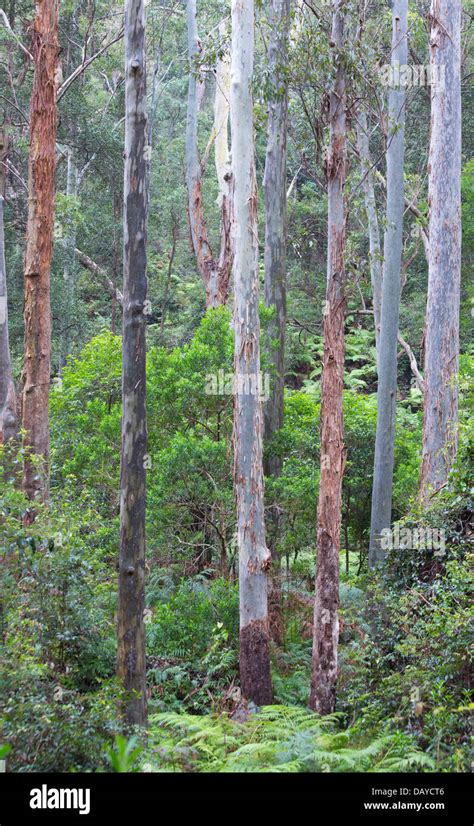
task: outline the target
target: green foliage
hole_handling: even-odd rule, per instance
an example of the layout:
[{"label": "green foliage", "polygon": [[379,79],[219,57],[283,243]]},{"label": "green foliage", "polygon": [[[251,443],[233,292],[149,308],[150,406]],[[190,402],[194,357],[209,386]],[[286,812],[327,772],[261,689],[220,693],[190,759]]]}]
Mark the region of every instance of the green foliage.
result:
[{"label": "green foliage", "polygon": [[238,595],[236,587],[222,579],[208,582],[203,578],[183,581],[178,587],[174,595],[166,602],[157,604],[152,610],[152,616],[147,626],[147,637],[150,653],[164,656],[201,658],[207,652],[213,629],[219,621],[233,640],[238,636]]},{"label": "green foliage", "polygon": [[[313,559],[314,527],[313,523],[319,478],[319,388],[312,383],[308,383],[305,391],[286,393],[284,425],[268,447],[268,451],[284,459],[281,477],[267,480],[267,500],[277,502],[283,514],[277,544],[278,553],[289,561],[294,555],[294,561],[308,550]],[[344,543],[347,535],[350,549],[362,549],[368,540],[376,421],[376,395],[369,396],[346,390],[344,397],[345,442],[347,449],[346,473],[343,482],[343,503],[342,518]],[[419,469],[419,452],[421,444],[421,419],[419,414],[400,407],[397,414],[397,426],[395,448],[394,493],[394,512],[401,516],[407,512],[411,499],[417,492]]]},{"label": "green foliage", "polygon": [[106,752],[112,771],[118,773],[128,773],[138,771],[137,762],[143,750],[136,737],[127,738],[120,734],[116,736],[114,747],[109,747]]},{"label": "green foliage", "polygon": [[433,769],[433,761],[419,750],[410,737],[401,733],[381,736],[365,744],[353,736],[352,729],[340,730],[341,716],[337,714],[320,717],[303,708],[284,706],[268,706],[242,723],[233,722],[227,715],[198,717],[172,713],[156,715],[150,719],[150,750],[146,757],[145,770],[170,770],[216,772],[287,772],[362,771],[420,771]]},{"label": "green foliage", "polygon": [[[4,487],[0,503],[2,574],[2,636],[0,690],[3,701],[1,724],[2,737],[8,740],[12,748],[10,762],[14,770],[68,770],[73,767],[94,768],[101,765],[103,745],[116,726],[116,689],[109,681],[115,670],[115,629],[113,618],[115,595],[103,549],[96,545],[94,530],[100,517],[87,500],[73,502],[66,496],[50,503],[48,508],[36,504],[36,519],[30,526],[22,520],[30,504],[13,484]],[[11,455],[8,468],[16,467],[20,453]]]},{"label": "green foliage", "polygon": [[108,516],[117,506],[117,490],[119,486],[119,466],[121,379],[121,339],[107,332],[101,334],[88,343],[78,358],[70,359],[63,372],[62,381],[51,391],[50,400],[51,434],[52,442],[51,467],[52,485],[61,487],[68,483],[76,492],[85,488],[93,491],[96,503]]},{"label": "green foliage", "polygon": [[[446,555],[437,555],[434,551],[394,550],[382,576],[371,575],[366,585],[369,598],[366,607],[347,606],[343,615],[345,624],[351,631],[342,650],[339,689],[344,700],[342,707],[356,714],[356,728],[362,735],[374,730],[384,721],[389,726],[410,731],[424,751],[435,759],[438,769],[450,771],[467,771],[470,765],[469,726],[469,652],[472,623],[472,577],[469,569],[471,540],[466,522],[457,538],[456,548],[451,547],[449,534]],[[420,523],[412,520],[411,527]]]}]

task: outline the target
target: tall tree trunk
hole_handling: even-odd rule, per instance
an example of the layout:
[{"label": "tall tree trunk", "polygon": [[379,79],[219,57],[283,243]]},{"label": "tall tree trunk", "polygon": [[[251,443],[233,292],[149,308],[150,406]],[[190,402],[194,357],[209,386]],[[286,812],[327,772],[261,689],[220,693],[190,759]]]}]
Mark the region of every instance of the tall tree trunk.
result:
[{"label": "tall tree trunk", "polygon": [[374,321],[376,345],[377,365],[379,360],[380,340],[382,293],[382,263],[379,226],[375,196],[374,179],[370,150],[369,128],[365,111],[361,108],[359,112],[357,124],[357,142],[361,165],[365,206],[367,215],[369,242],[370,270],[373,300]]},{"label": "tall tree trunk", "polygon": [[57,112],[56,94],[59,63],[58,20],[58,0],[43,0],[36,4],[31,50],[34,58],[34,72],[30,111],[30,139],[28,177],[28,210],[24,283],[24,360],[22,382],[22,426],[25,432],[25,446],[40,458],[38,465],[26,459],[24,464],[23,485],[26,494],[32,499],[38,496],[46,500],[48,492],[49,422],[48,411],[51,353],[50,273],[53,247]]},{"label": "tall tree trunk", "polygon": [[17,430],[16,407],[16,393],[13,379],[9,341],[8,318],[7,284],[4,239],[4,199],[6,188],[6,161],[8,154],[8,132],[3,127],[0,131],[0,444],[4,443],[15,436]]},{"label": "tall tree trunk", "polygon": [[235,362],[234,437],[235,464],[234,473],[237,514],[237,538],[239,554],[240,620],[240,674],[242,695],[260,705],[270,703],[272,698],[267,597],[267,571],[272,560],[265,542],[264,506],[264,491],[262,453],[263,422],[260,373],[260,348],[257,205],[252,89],[254,54],[254,0],[232,0],[231,118],[232,138],[232,165],[234,184],[234,240],[234,292]]},{"label": "tall tree trunk", "polygon": [[421,495],[424,502],[446,482],[457,450],[458,394],[456,379],[459,362],[459,325],[461,258],[461,199],[460,186],[461,164],[461,0],[431,0],[431,35],[430,42],[432,77],[439,77],[444,66],[445,74],[445,89],[432,84],[431,103],[431,126],[429,194],[430,217],[429,222],[429,269],[425,343],[425,388]]},{"label": "tall tree trunk", "polygon": [[147,445],[146,403],[146,326],[145,305],[147,294],[146,255],[147,215],[147,146],[145,16],[143,0],[125,0],[125,159],[124,182],[124,235],[122,413],[119,592],[118,625],[118,677],[125,691],[123,711],[125,722],[130,725],[144,725],[146,721],[146,669],[144,624],[145,532],[146,480],[145,460]]},{"label": "tall tree trunk", "polygon": [[215,259],[210,245],[207,226],[205,218],[202,191],[202,182],[204,167],[199,154],[198,143],[198,117],[202,82],[197,75],[198,69],[196,62],[201,47],[197,32],[196,11],[196,0],[187,0],[187,12],[189,69],[188,103],[186,134],[186,181],[188,193],[188,210],[191,239],[199,271],[206,289],[206,307],[216,307],[226,303],[228,296],[230,275],[232,267],[231,220],[232,219],[231,188],[231,175],[227,159],[222,157],[222,148],[227,139],[228,107],[224,90],[228,82],[225,77],[227,63],[224,59],[218,62],[216,84],[216,114],[222,117],[222,122],[214,125],[214,137],[218,136],[216,147],[216,163],[219,185],[221,213],[221,240],[219,260]]},{"label": "tall tree trunk", "polygon": [[339,594],[339,559],[341,526],[342,486],[346,455],[343,428],[344,334],[346,274],[345,269],[346,209],[344,190],[346,177],[346,78],[341,56],[344,43],[344,18],[341,0],[334,4],[331,41],[334,45],[334,60],[337,67],[335,81],[330,96],[330,140],[327,161],[328,196],[328,254],[326,299],[324,313],[324,348],[321,387],[321,440],[320,485],[317,519],[317,565],[314,612],[314,627],[310,707],[321,714],[331,713],[335,709],[339,623],[338,616]]},{"label": "tall tree trunk", "polygon": [[[60,373],[71,351],[71,328],[74,316],[75,283],[74,278],[76,238],[76,220],[74,215],[68,217],[68,223],[66,236],[64,244],[65,262],[63,271],[64,293],[64,311],[62,320],[64,328],[61,338],[59,370]],[[73,199],[77,198],[78,188],[78,172],[74,158],[74,150],[68,146],[67,153],[67,164],[66,197]],[[68,211],[70,214],[72,205],[68,203]]]},{"label": "tall tree trunk", "polygon": [[[111,332],[115,335],[117,326],[117,312],[120,305],[117,295],[117,285],[119,281],[120,263],[120,222],[123,222],[122,207],[123,196],[114,188],[112,199],[114,222],[113,233],[112,256],[112,282],[113,288],[112,295],[111,318]],[[147,220],[148,220],[150,201],[150,175],[149,160],[147,160],[147,175],[148,179],[147,198]],[[150,137],[150,133],[148,131],[148,141]]]},{"label": "tall tree trunk", "polygon": [[[226,53],[218,58],[216,68],[216,83],[213,132],[215,137],[215,165],[218,184],[218,196],[217,201],[220,211],[220,248],[218,265],[214,277],[218,279],[215,284],[211,286],[211,293],[215,294],[217,303],[225,304],[228,298],[233,259],[232,228],[233,193],[231,161],[229,147],[230,84],[230,58]],[[224,40],[226,27],[225,22],[221,22],[219,29],[220,37]]]},{"label": "tall tree trunk", "polygon": [[[268,13],[270,29],[268,50],[269,92],[269,106],[264,184],[266,217],[265,230],[265,305],[273,310],[273,315],[269,323],[268,332],[270,342],[269,363],[274,373],[270,397],[264,406],[265,441],[269,441],[283,424],[284,388],[285,329],[286,321],[286,266],[287,202],[286,198],[287,152],[288,85],[284,74],[288,63],[288,40],[290,20],[290,0],[270,0]],[[267,475],[279,476],[281,470],[281,459],[276,456],[269,456],[265,467]]]},{"label": "tall tree trunk", "polygon": [[[388,114],[389,122],[387,155],[387,216],[384,240],[381,322],[377,402],[377,418],[372,497],[369,563],[371,567],[383,561],[384,555],[381,539],[382,530],[390,528],[391,522],[397,386],[397,347],[401,283],[401,267],[403,240],[404,194],[405,112],[405,87],[390,88],[388,96]],[[408,52],[407,35],[408,0],[394,0],[392,8],[392,66],[406,65]]]},{"label": "tall tree trunk", "polygon": [[16,435],[16,396],[13,378],[9,344],[8,323],[7,289],[4,238],[4,198],[0,193],[0,444],[5,443]]}]

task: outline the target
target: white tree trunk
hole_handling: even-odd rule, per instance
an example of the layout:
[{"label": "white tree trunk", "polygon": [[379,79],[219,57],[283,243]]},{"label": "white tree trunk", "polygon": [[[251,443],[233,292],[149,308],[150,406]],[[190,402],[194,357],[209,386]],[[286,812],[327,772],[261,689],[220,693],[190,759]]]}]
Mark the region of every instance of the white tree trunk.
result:
[{"label": "white tree trunk", "polygon": [[231,118],[232,140],[232,168],[235,187],[234,196],[234,298],[235,366],[234,437],[235,464],[234,473],[237,514],[237,536],[239,555],[240,619],[240,673],[242,695],[260,705],[270,703],[272,698],[270,666],[267,596],[267,573],[271,560],[265,541],[264,496],[262,453],[263,420],[260,379],[260,348],[257,205],[252,89],[254,50],[254,0],[232,0]]},{"label": "white tree trunk", "polygon": [[[388,116],[389,122],[387,156],[387,218],[384,239],[384,251],[380,340],[378,364],[377,419],[372,497],[369,563],[372,567],[384,559],[384,551],[381,541],[381,532],[391,526],[392,497],[397,386],[397,347],[401,285],[401,267],[403,240],[404,195],[405,111],[405,87],[390,88],[388,96]],[[407,33],[408,0],[394,0],[392,7],[392,65],[406,65],[408,52]]]},{"label": "white tree trunk", "polygon": [[458,433],[458,401],[457,376],[459,361],[459,326],[461,259],[461,196],[460,187],[461,165],[461,0],[432,0],[430,45],[432,76],[439,77],[444,66],[445,78],[444,89],[432,84],[431,103],[431,134],[429,168],[429,270],[425,336],[425,385],[421,497],[425,503],[446,481],[457,451]]}]

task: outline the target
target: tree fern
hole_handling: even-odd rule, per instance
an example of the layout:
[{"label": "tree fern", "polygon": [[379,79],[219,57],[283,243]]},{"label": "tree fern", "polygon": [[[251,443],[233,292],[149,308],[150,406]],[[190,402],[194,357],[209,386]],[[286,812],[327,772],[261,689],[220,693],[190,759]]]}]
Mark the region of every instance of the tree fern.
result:
[{"label": "tree fern", "polygon": [[[351,729],[342,729],[342,715],[337,713],[324,717],[319,717],[304,707],[266,706],[243,723],[234,722],[228,715],[212,716],[197,716],[179,713],[168,713],[156,715],[150,719],[151,728],[149,741],[153,764],[158,769],[168,766],[181,771],[250,772],[378,772],[427,771],[435,769],[433,761],[416,747],[408,736],[402,732],[380,736],[367,743],[361,743]],[[151,762],[147,754],[147,767]]]}]

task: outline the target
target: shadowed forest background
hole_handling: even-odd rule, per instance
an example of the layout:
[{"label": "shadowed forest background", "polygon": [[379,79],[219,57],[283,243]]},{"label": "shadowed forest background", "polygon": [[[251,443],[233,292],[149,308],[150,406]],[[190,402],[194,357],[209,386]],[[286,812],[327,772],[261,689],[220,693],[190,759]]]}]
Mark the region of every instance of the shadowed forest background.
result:
[{"label": "shadowed forest background", "polygon": [[[249,68],[247,18],[222,0],[176,0],[151,0],[145,5],[146,94],[138,79],[128,98],[123,38],[136,48],[121,5],[111,0],[60,0],[56,57],[41,69],[33,5],[24,0],[7,1],[0,15],[0,191],[4,229],[0,292],[0,409],[1,712],[0,750],[9,771],[468,771],[470,767],[473,512],[474,390],[473,312],[474,198],[472,55],[473,2],[463,2],[460,39],[462,108],[460,170],[462,257],[445,265],[442,250],[461,233],[446,220],[430,194],[436,157],[455,158],[457,137],[448,131],[436,156],[429,84],[412,79],[394,95],[380,78],[400,46],[391,30],[407,2],[269,0],[255,3],[255,50],[251,85],[230,88],[238,66]],[[429,2],[410,0],[404,42],[409,66],[430,66],[430,37],[437,26]],[[52,144],[50,212],[30,189],[47,134],[34,140],[35,88]],[[28,414],[32,362],[50,340],[52,352],[42,396]],[[123,398],[145,388],[147,440],[141,431],[139,462],[121,439],[145,420]],[[134,565],[143,568],[144,588],[135,591],[139,613],[118,598],[118,575],[135,577]],[[143,673],[131,675],[127,634],[144,634]],[[437,285],[459,269],[460,313]],[[445,441],[440,448],[427,423],[446,403]],[[435,386],[428,354],[438,331],[442,384]],[[400,304],[382,291],[392,272],[401,291]],[[443,229],[436,282],[435,225],[437,207]],[[146,475],[146,506],[143,476],[135,486],[125,474],[135,461]],[[393,438],[393,481],[383,453]],[[441,475],[429,474],[434,454],[443,457]],[[386,432],[377,413],[390,397]],[[242,557],[258,566],[242,579]],[[337,525],[329,545],[321,525]],[[142,98],[127,126],[133,94]],[[141,2],[126,0],[131,21]],[[235,390],[234,373],[248,382]],[[392,541],[380,544],[381,527]],[[324,513],[323,488],[332,513]]]}]

